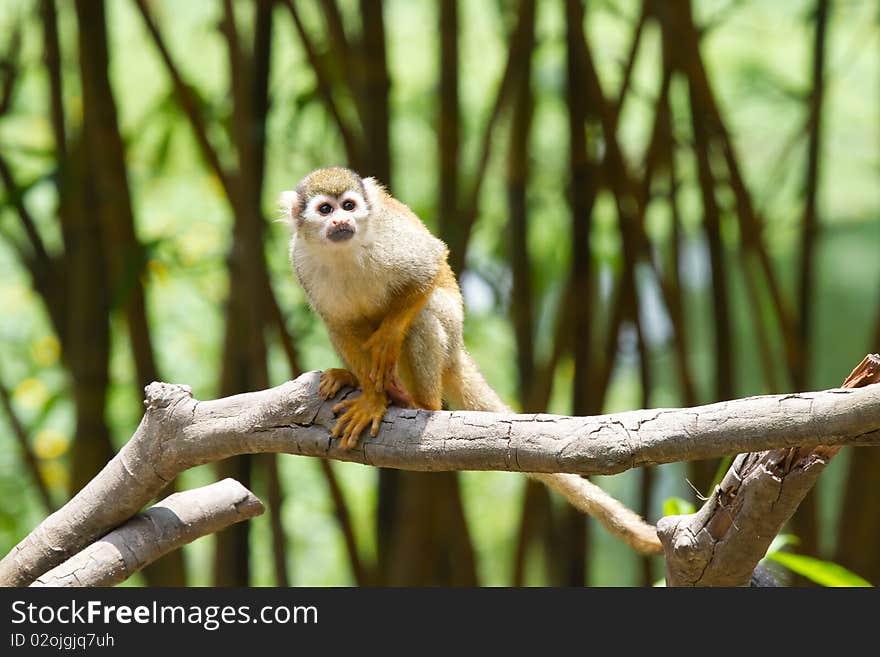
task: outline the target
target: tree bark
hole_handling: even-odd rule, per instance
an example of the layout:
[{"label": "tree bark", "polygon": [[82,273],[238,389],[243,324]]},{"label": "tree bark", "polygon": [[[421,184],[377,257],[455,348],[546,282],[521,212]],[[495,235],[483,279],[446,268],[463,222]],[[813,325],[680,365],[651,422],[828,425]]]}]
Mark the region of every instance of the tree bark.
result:
[{"label": "tree bark", "polygon": [[[150,328],[148,324],[145,291],[141,278],[145,264],[143,248],[136,235],[135,222],[126,169],[124,146],[118,123],[116,106],[108,74],[107,34],[102,2],[86,4],[80,11],[81,22],[87,21],[87,43],[81,43],[82,77],[85,133],[99,202],[97,215],[101,223],[101,233],[106,259],[106,276],[112,291],[113,306],[124,314],[136,373],[136,391],[160,378],[155,359]],[[184,565],[180,553],[176,553],[154,565],[146,573],[152,585],[179,586],[185,583]]]}]

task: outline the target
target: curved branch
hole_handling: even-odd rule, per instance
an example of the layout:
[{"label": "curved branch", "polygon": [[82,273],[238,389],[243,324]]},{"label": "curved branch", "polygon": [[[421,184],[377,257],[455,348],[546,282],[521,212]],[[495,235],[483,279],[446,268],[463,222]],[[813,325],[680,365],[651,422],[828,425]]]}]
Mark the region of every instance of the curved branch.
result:
[{"label": "curved branch", "polygon": [[669,516],[659,519],[657,530],[665,551],[667,586],[747,586],[758,562],[765,554],[772,540],[795,511],[827,463],[827,458],[815,457],[794,464],[789,457],[790,449],[780,449],[764,452],[738,455],[724,478],[704,506],[696,514]]},{"label": "curved branch", "polygon": [[377,437],[361,441],[356,450],[344,451],[330,433],[335,421],[331,408],[338,399],[323,401],[317,394],[319,372],[309,372],[276,388],[210,401],[195,401],[188,386],[154,383],[146,388],[147,410],[135,434],[102,471],[60,510],[50,516],[0,561],[0,584],[24,586],[134,514],[177,474],[190,467],[244,453],[280,452],[322,457],[409,470],[488,470],[612,474],[639,466],[803,445],[880,445],[880,386],[747,398],[687,409],[654,409],[591,417],[458,411],[454,412],[390,408]]},{"label": "curved branch", "polygon": [[90,545],[66,561],[38,578],[31,586],[38,587],[83,587],[111,586],[122,582],[149,564],[168,553],[205,535],[219,531],[230,525],[263,514],[264,506],[256,496],[234,479],[226,479],[197,489],[171,495]]},{"label": "curved branch", "polygon": [[[769,451],[739,455],[709,499],[696,514],[668,516],[658,522],[657,531],[663,545],[666,559],[667,586],[747,586],[758,562],[765,554],[772,540],[797,509],[829,461],[840,450],[840,445],[823,445],[810,447],[774,449]],[[843,388],[854,389],[880,382],[880,356],[868,354],[843,383]],[[880,388],[875,384],[870,389]]]}]

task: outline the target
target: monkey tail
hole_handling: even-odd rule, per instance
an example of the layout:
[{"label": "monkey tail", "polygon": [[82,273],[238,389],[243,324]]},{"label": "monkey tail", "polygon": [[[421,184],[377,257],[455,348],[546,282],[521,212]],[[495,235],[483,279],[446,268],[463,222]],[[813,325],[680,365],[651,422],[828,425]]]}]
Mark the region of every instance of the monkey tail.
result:
[{"label": "monkey tail", "polygon": [[638,514],[610,495],[601,488],[580,475],[559,473],[552,474],[540,473],[529,473],[530,477],[563,496],[571,504],[580,511],[593,517],[613,535],[626,543],[640,554],[660,554],[663,550],[655,527],[647,522]]},{"label": "monkey tail", "polygon": [[[575,474],[553,473],[527,473],[529,477],[540,482],[561,495],[578,510],[595,518],[613,535],[622,540],[641,554],[660,554],[662,549],[655,527],[646,522],[643,518],[584,477]],[[444,392],[452,405],[463,410],[486,411],[503,413],[512,411],[489,385],[468,353],[463,349],[458,357],[457,370],[447,374],[444,383]]]}]

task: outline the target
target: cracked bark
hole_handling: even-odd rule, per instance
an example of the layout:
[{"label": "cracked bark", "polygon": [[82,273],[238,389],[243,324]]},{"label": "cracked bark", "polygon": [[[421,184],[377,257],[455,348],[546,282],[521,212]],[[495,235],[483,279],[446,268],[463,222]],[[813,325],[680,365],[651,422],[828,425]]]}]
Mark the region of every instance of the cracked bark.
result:
[{"label": "cracked bark", "polygon": [[191,467],[245,453],[279,452],[323,457],[394,468],[425,471],[486,470],[612,474],[638,466],[805,445],[880,445],[880,386],[747,398],[687,409],[654,409],[591,417],[405,409],[390,408],[377,437],[363,440],[356,450],[343,451],[329,433],[336,422],[330,408],[351,389],[326,402],[317,395],[319,372],[310,372],[275,388],[209,401],[194,400],[187,386],[153,382],[146,390],[146,412],[135,434],[102,471],[61,509],[47,518],[0,561],[0,585],[25,586],[134,514],[177,474]]},{"label": "cracked bark", "polygon": [[104,536],[61,564],[40,576],[31,586],[38,587],[84,587],[111,586],[121,583],[157,559],[201,537],[263,513],[264,507],[257,497],[234,479],[225,479],[210,485],[171,495]]},{"label": "cracked bark", "polygon": [[[780,448],[737,456],[723,480],[700,510],[695,514],[665,517],[658,522],[657,529],[666,557],[667,586],[747,586],[754,569],[779,531],[795,512],[828,462],[841,448],[842,442],[831,444],[820,433],[830,427],[829,418],[817,406],[818,400],[813,397],[803,411],[820,434],[814,437],[813,443],[823,443],[813,447]],[[880,355],[867,355],[842,385],[849,391],[873,391],[880,387],[872,384],[880,382]],[[779,395],[780,404],[792,398],[804,399],[802,395]]]}]

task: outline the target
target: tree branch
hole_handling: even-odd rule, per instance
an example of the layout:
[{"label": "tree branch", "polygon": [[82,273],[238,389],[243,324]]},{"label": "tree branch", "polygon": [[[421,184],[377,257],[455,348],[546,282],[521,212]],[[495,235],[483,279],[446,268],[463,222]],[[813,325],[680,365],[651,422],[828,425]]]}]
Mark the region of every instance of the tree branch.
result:
[{"label": "tree branch", "polygon": [[328,31],[330,41],[333,45],[331,52],[335,60],[338,73],[344,76],[345,81],[355,99],[354,105],[359,112],[361,105],[356,96],[359,86],[355,70],[356,66],[355,62],[357,55],[345,30],[343,17],[336,0],[321,0],[321,5]]},{"label": "tree branch", "polygon": [[147,410],[133,437],[91,482],[57,512],[50,516],[0,561],[0,585],[24,586],[133,515],[176,475],[190,467],[244,453],[279,452],[315,456],[409,470],[485,470],[611,474],[646,465],[805,445],[880,445],[880,386],[747,398],[687,409],[654,409],[591,417],[437,411],[390,408],[378,437],[361,441],[357,449],[346,451],[329,434],[335,422],[331,409],[341,396],[353,394],[349,388],[334,400],[322,401],[317,394],[319,372],[311,372],[275,388],[209,401],[195,401],[188,386],[154,383],[146,388]]},{"label": "tree branch", "polygon": [[40,577],[31,586],[39,587],[82,587],[112,586],[122,582],[157,559],[205,535],[219,531],[230,525],[263,514],[264,506],[255,495],[234,479],[225,479],[210,485],[169,496],[142,514],[135,517]]},{"label": "tree branch", "polygon": [[[828,462],[840,450],[840,444],[823,446],[773,449],[769,451],[739,455],[720,484],[703,507],[695,514],[664,517],[658,523],[658,533],[664,546],[668,586],[747,586],[756,565],[766,552],[773,538],[794,513]],[[869,384],[880,382],[880,355],[868,355],[842,384],[846,390],[870,385],[862,390],[876,390],[880,387]]]}]

